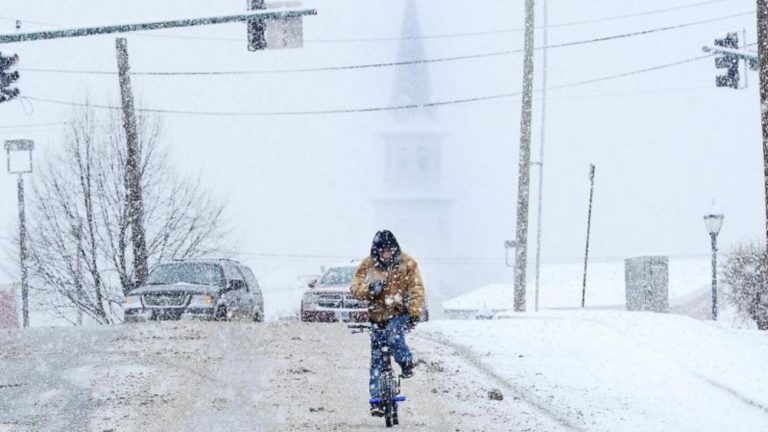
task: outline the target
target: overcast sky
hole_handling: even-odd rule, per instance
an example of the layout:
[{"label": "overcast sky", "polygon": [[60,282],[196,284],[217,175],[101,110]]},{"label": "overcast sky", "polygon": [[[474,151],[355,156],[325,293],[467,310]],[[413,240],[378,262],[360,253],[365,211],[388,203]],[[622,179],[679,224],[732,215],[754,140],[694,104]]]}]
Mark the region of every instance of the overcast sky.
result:
[{"label": "overcast sky", "polygon": [[[720,239],[724,250],[740,240],[759,240],[763,234],[762,162],[756,73],[748,71],[749,88],[740,91],[714,88],[716,72],[712,58],[583,85],[565,86],[702,56],[701,48],[723,31],[746,31],[750,44],[756,38],[753,0],[592,0],[588,2],[548,0],[550,45],[701,21],[713,21],[645,35],[548,50],[549,62],[545,153],[543,260],[577,259],[583,254],[590,162],[597,165],[591,254],[596,258],[621,258],[640,254],[707,255],[710,243],[701,218],[713,201],[726,218]],[[255,116],[230,113],[330,110],[390,106],[394,67],[337,71],[213,76],[133,76],[139,107],[217,113],[221,115],[164,114],[166,143],[180,172],[201,177],[204,186],[227,201],[227,219],[237,234],[244,261],[260,266],[281,264],[263,254],[357,256],[365,253],[375,229],[372,201],[382,181],[380,134],[393,122],[391,113]],[[397,60],[398,40],[359,40],[399,37],[404,0],[329,0],[303,3],[318,9],[318,16],[305,18],[306,46],[301,50],[247,52],[243,23],[127,35],[132,71],[229,71],[288,69],[390,62]],[[444,181],[454,201],[455,241],[463,256],[492,260],[503,259],[503,240],[514,236],[519,132],[520,96],[492,101],[451,105],[436,109],[437,121],[448,134],[444,146]],[[72,74],[26,70],[45,69],[116,71],[114,35],[4,45],[0,51],[19,53],[23,78],[18,83],[24,96],[70,102],[119,103],[116,75]],[[191,1],[4,0],[0,13],[0,33],[13,33],[16,18],[22,21],[24,31],[220,14],[244,10],[245,0]],[[429,64],[431,99],[441,101],[520,92],[523,54],[513,54]],[[525,1],[416,0],[422,33],[429,36],[521,28]],[[35,100],[0,104],[0,139],[34,138],[36,162],[61,144],[61,122],[67,121],[71,107]],[[522,49],[523,32],[508,32],[423,39],[425,55],[431,59]],[[15,178],[0,175],[0,236],[10,236],[16,229]],[[541,96],[536,93],[533,155],[537,160],[541,123]],[[531,233],[535,233],[535,166],[531,202]],[[536,88],[542,84],[541,50],[536,52]],[[537,20],[541,24],[542,1],[538,1]]]}]

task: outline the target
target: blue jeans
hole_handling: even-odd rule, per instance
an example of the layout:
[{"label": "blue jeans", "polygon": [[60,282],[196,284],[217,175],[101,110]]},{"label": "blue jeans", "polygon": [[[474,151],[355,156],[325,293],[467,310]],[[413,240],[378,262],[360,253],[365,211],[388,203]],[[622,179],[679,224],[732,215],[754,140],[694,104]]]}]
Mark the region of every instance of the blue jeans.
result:
[{"label": "blue jeans", "polygon": [[412,355],[405,341],[404,333],[408,315],[404,314],[391,318],[384,327],[374,323],[371,327],[371,355],[370,378],[370,394],[372,398],[379,396],[379,383],[381,373],[385,366],[386,357],[382,351],[382,347],[386,344],[395,360],[400,365],[412,361]]}]

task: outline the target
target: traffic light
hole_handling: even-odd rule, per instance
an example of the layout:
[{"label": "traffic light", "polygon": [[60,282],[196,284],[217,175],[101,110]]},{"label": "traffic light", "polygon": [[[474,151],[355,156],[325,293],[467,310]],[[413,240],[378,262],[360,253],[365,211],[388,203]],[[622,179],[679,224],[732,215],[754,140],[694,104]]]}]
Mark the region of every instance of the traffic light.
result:
[{"label": "traffic light", "polygon": [[0,103],[8,101],[19,95],[19,89],[15,87],[10,87],[10,85],[16,81],[20,76],[18,71],[9,71],[9,68],[15,64],[18,60],[18,55],[15,54],[11,56],[3,56],[0,51]]},{"label": "traffic light", "polygon": [[[254,51],[266,49],[267,45],[266,34],[266,19],[262,18],[252,18],[247,21],[248,51]],[[265,9],[266,7],[264,0],[248,0],[248,10],[254,10]]]},{"label": "traffic light", "polygon": [[[725,74],[716,76],[716,87],[730,87],[738,90],[739,82],[739,57],[735,55],[727,53],[722,53],[715,57],[715,65],[717,69],[726,69]],[[715,39],[714,46],[737,50],[739,48],[738,39],[738,34],[735,32],[728,33],[722,38]]]}]

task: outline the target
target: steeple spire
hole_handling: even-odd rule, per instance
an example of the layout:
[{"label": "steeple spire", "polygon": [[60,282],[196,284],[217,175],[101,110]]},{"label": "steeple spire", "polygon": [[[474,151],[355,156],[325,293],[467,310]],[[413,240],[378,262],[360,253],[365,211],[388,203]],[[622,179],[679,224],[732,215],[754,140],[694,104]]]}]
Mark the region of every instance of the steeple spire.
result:
[{"label": "steeple spire", "polygon": [[[393,86],[392,105],[418,105],[430,102],[430,95],[429,74],[426,64],[412,64],[397,67]],[[401,34],[401,39],[397,62],[420,60],[425,58],[425,53],[422,43],[416,6],[414,0],[406,0],[404,11]],[[395,111],[397,120],[404,120],[420,114],[424,114],[431,119],[433,115],[431,108],[422,108],[418,110],[401,110]]]}]

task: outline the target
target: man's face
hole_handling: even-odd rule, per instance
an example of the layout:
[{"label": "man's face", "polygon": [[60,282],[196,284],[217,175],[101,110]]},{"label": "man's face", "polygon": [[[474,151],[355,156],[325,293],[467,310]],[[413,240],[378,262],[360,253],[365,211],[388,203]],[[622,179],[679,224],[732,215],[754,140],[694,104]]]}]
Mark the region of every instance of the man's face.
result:
[{"label": "man's face", "polygon": [[393,248],[386,247],[379,250],[379,256],[381,260],[386,262],[391,260],[395,252],[391,249]]}]

